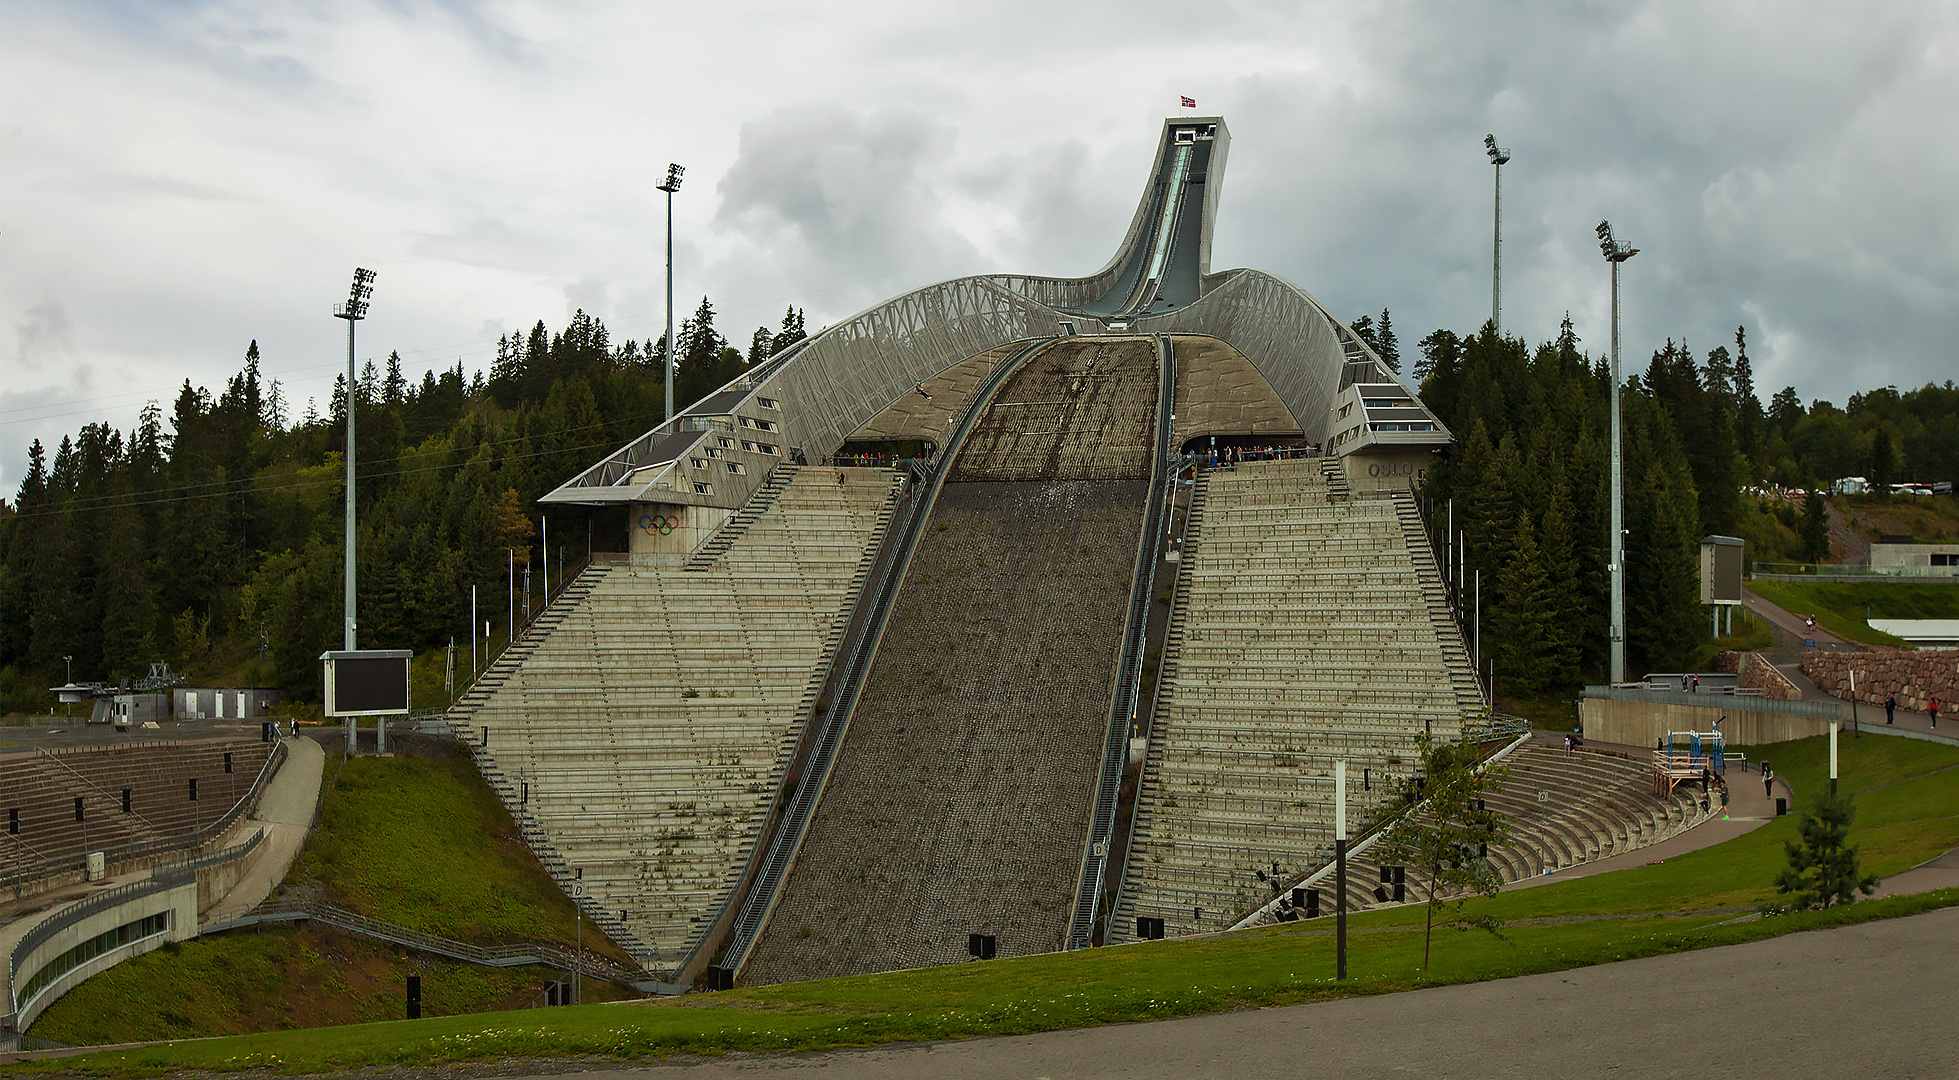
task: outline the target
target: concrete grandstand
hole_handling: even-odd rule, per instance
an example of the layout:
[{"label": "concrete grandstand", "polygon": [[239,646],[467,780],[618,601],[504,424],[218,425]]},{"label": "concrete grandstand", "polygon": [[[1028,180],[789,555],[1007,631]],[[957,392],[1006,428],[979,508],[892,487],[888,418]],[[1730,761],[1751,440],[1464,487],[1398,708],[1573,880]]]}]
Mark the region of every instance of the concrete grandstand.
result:
[{"label": "concrete grandstand", "polygon": [[[775,981],[959,961],[977,932],[1011,955],[1123,940],[1138,914],[1158,914],[1178,932],[1228,927],[1272,898],[1252,871],[1308,872],[1325,836],[1334,757],[1404,776],[1422,736],[1455,737],[1484,704],[1412,493],[1450,434],[1350,329],[1296,285],[1257,270],[1210,271],[1210,251],[1229,138],[1220,118],[1167,120],[1143,195],[1116,257],[1085,279],[983,274],[920,288],[835,325],[763,364],[561,485],[545,503],[624,507],[630,550],[587,569],[449,717],[545,861],[609,933],[670,984]],[[1145,750],[1134,830],[1119,827],[1118,795],[1133,750]],[[925,447],[924,456],[876,468],[831,463],[898,442]]]}]

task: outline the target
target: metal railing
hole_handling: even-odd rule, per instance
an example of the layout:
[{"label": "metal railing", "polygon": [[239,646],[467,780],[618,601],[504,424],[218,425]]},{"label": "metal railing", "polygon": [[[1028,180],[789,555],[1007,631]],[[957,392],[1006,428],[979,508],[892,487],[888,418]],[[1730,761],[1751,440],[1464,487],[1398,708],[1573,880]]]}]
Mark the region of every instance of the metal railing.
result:
[{"label": "metal railing", "polygon": [[[274,745],[249,789],[213,822],[192,832],[153,838],[102,850],[106,865],[124,863],[162,853],[196,847],[222,834],[257,800],[265,784],[287,752],[284,737],[277,734],[275,725]],[[20,865],[0,873],[0,889],[7,889],[59,874],[84,869],[89,851],[77,856],[55,856]]]},{"label": "metal railing", "polygon": [[914,474],[929,477],[929,483],[912,498],[902,526],[891,533],[893,554],[868,599],[868,615],[853,648],[836,699],[827,713],[788,810],[768,843],[766,858],[744,902],[721,958],[720,967],[738,973],[766,922],[807,831],[809,819],[823,791],[862,686],[866,680],[889,612],[952,462],[985,409],[1007,378],[1054,338],[1030,344],[1005,363],[1000,364],[975,391],[934,467],[914,465]]},{"label": "metal railing", "polygon": [[312,921],[347,932],[485,966],[508,967],[533,964],[567,970],[628,987],[647,980],[645,973],[629,971],[591,955],[542,944],[480,946],[376,919],[314,899],[288,899],[268,903],[243,916],[205,927],[204,934],[275,922]]},{"label": "metal railing", "polygon": [[1171,338],[1159,334],[1159,395],[1149,491],[1132,574],[1132,587],[1114,695],[1108,721],[1087,846],[1085,850],[1066,945],[1070,950],[1092,946],[1093,928],[1105,884],[1130,730],[1136,716],[1159,547],[1164,539],[1168,483],[1174,478],[1170,466],[1175,370]]},{"label": "metal railing", "polygon": [[16,1019],[30,1010],[35,1001],[20,1001],[17,996],[23,977],[33,974],[23,972],[22,966],[36,949],[63,931],[99,913],[148,896],[193,884],[196,880],[195,869],[173,868],[155,871],[149,879],[112,887],[69,906],[29,930],[14,947],[8,961],[8,995],[11,1011],[0,1019],[0,1026],[14,1027]]}]

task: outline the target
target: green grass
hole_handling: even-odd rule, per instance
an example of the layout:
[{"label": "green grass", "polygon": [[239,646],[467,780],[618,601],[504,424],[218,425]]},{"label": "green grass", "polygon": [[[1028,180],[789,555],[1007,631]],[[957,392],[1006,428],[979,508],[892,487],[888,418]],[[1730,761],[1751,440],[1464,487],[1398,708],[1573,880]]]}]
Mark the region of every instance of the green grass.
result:
[{"label": "green grass", "polygon": [[[378,919],[479,944],[543,941],[570,946],[576,941],[575,908],[525,848],[508,813],[462,753],[451,748],[450,756],[359,757],[348,762],[326,804],[320,823],[288,876],[286,886],[318,886],[324,899]],[[624,957],[586,925],[583,932],[586,948],[600,947],[619,960]]]},{"label": "green grass", "polygon": [[1867,608],[1871,618],[1926,619],[1959,619],[1959,589],[1952,585],[1924,583],[1749,581],[1748,588],[1786,610],[1799,615],[1813,615],[1824,628],[1845,639],[1865,644],[1904,645],[1901,640],[1871,628],[1865,620]]},{"label": "green grass", "polygon": [[[403,954],[383,944],[316,928],[291,926],[264,932],[237,932],[170,945],[102,972],[58,1000],[32,1027],[35,1035],[78,1044],[118,1043],[376,1022],[403,1017],[406,975],[417,974],[422,978],[424,1016],[450,1016],[524,1007],[559,973],[536,967],[489,968],[446,959]],[[586,982],[586,1000],[613,1000],[627,993],[606,984]]]},{"label": "green grass", "polygon": [[[27,1069],[118,1076],[186,1069],[294,1072],[509,1058],[648,1059],[676,1053],[781,1052],[1040,1031],[1291,1003],[1553,971],[1909,914],[1959,904],[1959,889],[1857,904],[1848,908],[1733,921],[1775,895],[1769,882],[1783,863],[1782,843],[1795,835],[1794,817],[1778,819],[1725,844],[1653,864],[1501,894],[1470,907],[1507,921],[1503,936],[1438,929],[1432,969],[1420,970],[1419,907],[1360,914],[1352,918],[1349,983],[1333,982],[1333,942],[1325,920],[1244,933],[743,990],[655,1003],[434,1019],[203,1041],[56,1061]],[[1842,790],[1860,794],[1853,836],[1868,871],[1893,874],[1959,844],[1959,748],[1877,735],[1840,742]],[[1751,762],[1767,756],[1801,798],[1826,787],[1827,742],[1817,738],[1749,750]]]}]

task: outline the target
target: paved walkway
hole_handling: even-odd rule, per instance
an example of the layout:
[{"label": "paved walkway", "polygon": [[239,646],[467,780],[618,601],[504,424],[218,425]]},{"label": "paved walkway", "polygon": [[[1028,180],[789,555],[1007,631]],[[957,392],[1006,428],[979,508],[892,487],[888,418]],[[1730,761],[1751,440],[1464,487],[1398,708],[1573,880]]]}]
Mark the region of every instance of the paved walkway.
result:
[{"label": "paved walkway", "polygon": [[[320,744],[306,737],[287,740],[288,756],[268,782],[255,816],[236,823],[210,847],[215,850],[246,841],[259,827],[267,829],[267,837],[248,862],[244,878],[199,919],[203,924],[245,912],[264,900],[285,875],[307,836],[324,766],[324,755]],[[0,966],[27,932],[66,907],[97,892],[151,878],[154,866],[121,874],[96,882],[77,883],[16,900],[9,893],[0,904]],[[175,853],[164,864],[189,858],[191,851]],[[4,994],[0,994],[0,1012],[5,1008]]]},{"label": "paved walkway", "polygon": [[1721,1076],[1775,1077],[1870,1076],[1905,1078],[1959,1076],[1959,1049],[1946,1004],[1959,997],[1959,908],[1733,946],[1490,982],[1288,1007],[1011,1037],[583,1074],[586,1080],[675,1077],[830,1076],[861,1078],[1150,1078],[1312,1076],[1638,1077]]},{"label": "paved walkway", "polygon": [[325,763],[325,753],[318,742],[304,737],[287,739],[288,757],[266,786],[255,815],[243,823],[238,833],[240,841],[262,826],[266,831],[266,839],[252,856],[240,881],[208,910],[200,914],[200,922],[207,925],[244,914],[265,900],[284,877],[304,844],[310,828]]},{"label": "paved walkway", "polygon": [[[1764,651],[1770,660],[1802,693],[1802,700],[1841,702],[1845,700],[1817,688],[1800,669],[1799,658],[1805,648],[1801,643],[1806,637],[1817,642],[1817,649],[1845,652],[1866,652],[1866,647],[1833,635],[1819,627],[1808,629],[1803,626],[1801,618],[1750,591],[1743,590],[1746,608],[1769,622],[1778,642],[1776,649]],[[1928,713],[1901,708],[1895,711],[1894,728],[1959,741],[1959,722],[1948,715],[1944,725],[1934,729]],[[1885,727],[1884,707],[1860,702],[1855,706],[1859,725],[1875,728]]]},{"label": "paved walkway", "polygon": [[[1504,891],[1526,888],[1644,865],[1716,845],[1754,830],[1775,816],[1773,798],[1765,794],[1758,773],[1733,768],[1729,769],[1730,804],[1726,811],[1661,842],[1505,885]],[[1651,748],[1587,740],[1585,748],[1593,751],[1608,750],[1634,756],[1636,760],[1646,760]],[[1533,741],[1561,747],[1563,737],[1555,733],[1538,733]],[[1774,781],[1777,795],[1795,803],[1788,783],[1777,776]]]}]

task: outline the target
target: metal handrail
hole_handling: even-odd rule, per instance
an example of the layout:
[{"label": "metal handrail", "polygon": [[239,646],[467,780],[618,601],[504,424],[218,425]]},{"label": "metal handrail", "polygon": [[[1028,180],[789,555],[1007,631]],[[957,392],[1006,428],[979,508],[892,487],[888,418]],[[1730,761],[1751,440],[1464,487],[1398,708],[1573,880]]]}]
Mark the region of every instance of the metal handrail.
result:
[{"label": "metal handrail", "polygon": [[1105,884],[1130,727],[1137,712],[1150,609],[1166,510],[1172,436],[1171,417],[1174,406],[1174,353],[1169,335],[1159,335],[1159,397],[1148,496],[1132,574],[1132,589],[1094,804],[1067,940],[1069,950],[1092,946],[1093,924]]},{"label": "metal handrail", "polygon": [[[278,734],[274,724],[274,749],[267,756],[251,787],[211,824],[192,832],[153,838],[102,850],[106,864],[125,862],[155,854],[198,846],[229,828],[246,808],[254,802],[269,777],[286,752],[285,737]],[[77,859],[69,856],[54,856],[0,873],[0,888],[6,888],[77,868]]]},{"label": "metal handrail", "polygon": [[[104,798],[113,801],[116,797],[96,782],[65,763],[56,755],[50,752],[45,747],[35,746],[37,753],[51,761],[94,790]],[[143,823],[153,837],[158,827],[146,817],[131,810],[128,815]]]},{"label": "metal handrail", "polygon": [[485,966],[504,967],[534,964],[576,971],[585,975],[628,986],[646,980],[643,972],[632,972],[592,956],[544,944],[482,946],[448,938],[377,919],[315,899],[292,898],[263,905],[244,915],[203,929],[206,934],[270,922],[316,921],[345,931]]}]

